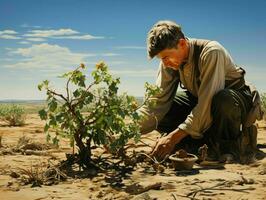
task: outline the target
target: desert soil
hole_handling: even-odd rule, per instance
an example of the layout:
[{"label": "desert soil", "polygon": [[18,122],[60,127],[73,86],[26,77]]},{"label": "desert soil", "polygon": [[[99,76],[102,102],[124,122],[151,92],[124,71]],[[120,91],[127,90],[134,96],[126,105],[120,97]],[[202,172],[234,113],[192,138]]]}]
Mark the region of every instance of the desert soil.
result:
[{"label": "desert soil", "polygon": [[[266,199],[266,160],[265,158],[250,165],[232,164],[225,164],[223,169],[205,168],[195,165],[192,173],[185,173],[177,172],[170,168],[161,173],[155,173],[152,168],[144,168],[140,165],[135,168],[132,172],[123,177],[118,185],[114,179],[120,177],[111,175],[111,179],[107,174],[99,173],[95,178],[72,178],[51,186],[31,187],[33,184],[24,185],[16,178],[9,176],[13,172],[18,172],[22,169],[30,169],[40,165],[40,170],[47,167],[49,162],[55,163],[65,159],[65,153],[71,153],[72,149],[68,144],[67,139],[62,140],[59,148],[51,148],[41,152],[46,152],[46,154],[40,155],[26,155],[20,152],[16,153],[8,150],[17,145],[19,138],[25,136],[29,138],[33,141],[45,144],[46,140],[43,131],[44,122],[40,120],[37,114],[31,114],[27,116],[26,125],[21,127],[10,127],[0,122],[0,135],[2,135],[2,146],[0,149],[0,199],[5,200],[11,200],[15,199],[24,200],[72,199],[107,199],[167,199],[171,200],[178,199],[193,199],[193,194],[188,196],[189,193],[200,189],[206,189],[196,193],[194,199]],[[261,144],[261,150],[266,152],[266,121],[258,122],[258,144]],[[159,136],[158,132],[154,131],[145,136],[154,139]],[[136,183],[141,189],[146,188],[147,191],[136,190]],[[133,194],[131,188],[135,191],[141,191],[140,194]],[[144,139],[148,143],[152,144],[152,140]],[[206,188],[215,187],[207,191]],[[150,185],[152,189],[147,189]],[[149,148],[144,149],[148,152]]]}]

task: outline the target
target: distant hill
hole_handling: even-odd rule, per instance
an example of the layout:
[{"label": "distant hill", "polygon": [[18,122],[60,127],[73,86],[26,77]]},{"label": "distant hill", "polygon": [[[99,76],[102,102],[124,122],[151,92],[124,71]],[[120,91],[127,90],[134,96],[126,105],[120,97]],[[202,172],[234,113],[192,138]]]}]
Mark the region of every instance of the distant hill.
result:
[{"label": "distant hill", "polygon": [[8,100],[0,100],[0,104],[13,104],[11,103],[18,104],[44,104],[45,102],[45,100],[21,100],[12,99]]},{"label": "distant hill", "polygon": [[[0,100],[0,104],[44,104],[47,102],[44,100],[22,100],[10,99],[10,100],[8,99],[6,100]],[[135,97],[138,103],[142,103],[143,101],[143,97]]]}]

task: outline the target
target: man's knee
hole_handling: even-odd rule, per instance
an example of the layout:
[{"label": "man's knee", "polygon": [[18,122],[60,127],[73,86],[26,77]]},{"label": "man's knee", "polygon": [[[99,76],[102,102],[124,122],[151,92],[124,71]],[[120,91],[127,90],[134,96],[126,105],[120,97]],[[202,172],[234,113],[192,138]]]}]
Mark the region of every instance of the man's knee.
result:
[{"label": "man's knee", "polygon": [[235,96],[233,91],[229,89],[223,89],[213,96],[211,108],[212,112],[213,115],[217,115],[228,116],[228,117],[233,115],[234,116],[240,117],[241,109],[238,101],[237,100],[236,96]]}]

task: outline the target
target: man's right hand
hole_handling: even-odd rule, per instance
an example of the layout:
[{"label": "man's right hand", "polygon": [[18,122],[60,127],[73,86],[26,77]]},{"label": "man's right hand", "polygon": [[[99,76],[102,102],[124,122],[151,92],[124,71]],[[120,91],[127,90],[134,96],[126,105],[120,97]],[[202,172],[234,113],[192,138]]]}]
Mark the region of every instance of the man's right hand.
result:
[{"label": "man's right hand", "polygon": [[168,155],[170,155],[175,148],[176,144],[178,144],[182,139],[188,135],[187,133],[180,129],[177,129],[166,136],[165,136],[159,139],[155,145],[150,155],[157,158],[155,159],[162,160]]}]

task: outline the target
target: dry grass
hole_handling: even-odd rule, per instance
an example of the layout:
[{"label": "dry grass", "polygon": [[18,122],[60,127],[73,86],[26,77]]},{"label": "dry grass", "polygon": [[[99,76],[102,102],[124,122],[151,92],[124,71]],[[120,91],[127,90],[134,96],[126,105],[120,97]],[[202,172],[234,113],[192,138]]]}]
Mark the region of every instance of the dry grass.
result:
[{"label": "dry grass", "polygon": [[40,164],[33,166],[32,164],[29,169],[19,168],[18,167],[18,171],[20,175],[21,179],[20,179],[22,183],[27,184],[32,184],[32,187],[41,186],[43,184],[44,180],[44,175],[45,169],[44,164]]}]

